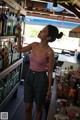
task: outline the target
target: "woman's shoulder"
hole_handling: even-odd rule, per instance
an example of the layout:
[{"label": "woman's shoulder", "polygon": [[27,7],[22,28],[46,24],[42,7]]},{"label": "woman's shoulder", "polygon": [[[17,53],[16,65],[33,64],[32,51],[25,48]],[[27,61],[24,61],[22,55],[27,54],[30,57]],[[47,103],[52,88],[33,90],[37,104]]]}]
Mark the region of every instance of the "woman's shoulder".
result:
[{"label": "woman's shoulder", "polygon": [[48,50],[48,55],[54,55],[54,51],[49,45]]},{"label": "woman's shoulder", "polygon": [[32,49],[36,49],[39,43],[37,42],[33,42],[32,45]]},{"label": "woman's shoulder", "polygon": [[49,45],[48,48],[48,52],[54,52],[54,51]]},{"label": "woman's shoulder", "polygon": [[33,46],[35,46],[39,44],[38,42],[33,42]]}]

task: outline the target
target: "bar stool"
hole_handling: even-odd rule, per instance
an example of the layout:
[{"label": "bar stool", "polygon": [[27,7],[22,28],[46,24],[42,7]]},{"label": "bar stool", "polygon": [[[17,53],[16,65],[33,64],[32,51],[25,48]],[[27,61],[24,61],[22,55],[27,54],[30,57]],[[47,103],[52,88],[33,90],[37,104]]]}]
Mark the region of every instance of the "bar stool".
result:
[{"label": "bar stool", "polygon": [[57,120],[69,120],[69,117],[67,115],[57,114],[54,116],[56,119]]}]

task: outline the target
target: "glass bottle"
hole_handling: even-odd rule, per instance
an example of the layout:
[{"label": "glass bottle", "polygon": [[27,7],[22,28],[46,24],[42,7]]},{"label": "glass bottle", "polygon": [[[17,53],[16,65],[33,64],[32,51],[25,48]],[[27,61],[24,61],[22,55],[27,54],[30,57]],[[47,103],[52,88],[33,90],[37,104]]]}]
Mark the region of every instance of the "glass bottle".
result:
[{"label": "glass bottle", "polygon": [[9,35],[13,35],[13,13],[11,11],[9,14],[9,18],[7,24],[7,34]]},{"label": "glass bottle", "polygon": [[18,10],[16,16],[16,23],[14,27],[14,31],[13,29],[15,35],[19,34],[18,33],[17,28],[21,26],[20,15],[20,10]]},{"label": "glass bottle", "polygon": [[2,17],[0,12],[0,36],[2,32]]},{"label": "glass bottle", "polygon": [[3,60],[1,54],[0,56],[0,71],[2,71],[3,65]]},{"label": "glass bottle", "polygon": [[0,71],[2,71],[3,67],[3,60],[1,52],[2,50],[2,42],[0,38]]}]

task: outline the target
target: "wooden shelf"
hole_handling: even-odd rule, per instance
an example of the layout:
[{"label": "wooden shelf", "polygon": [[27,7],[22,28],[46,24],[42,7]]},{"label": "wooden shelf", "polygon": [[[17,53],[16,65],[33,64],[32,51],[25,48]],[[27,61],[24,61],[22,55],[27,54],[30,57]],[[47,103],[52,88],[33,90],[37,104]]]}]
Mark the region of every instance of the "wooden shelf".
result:
[{"label": "wooden shelf", "polygon": [[[49,2],[53,3],[53,0],[30,0],[33,1],[46,3],[50,3]],[[68,3],[72,3],[72,1],[70,0],[65,1],[67,0],[57,0],[57,3],[63,3],[67,2]]]},{"label": "wooden shelf", "polygon": [[7,39],[12,38],[16,38],[16,36],[15,35],[9,36],[5,35],[7,36],[0,36],[1,39]]},{"label": "wooden shelf", "polygon": [[16,10],[20,10],[20,13],[25,16],[26,16],[26,10],[25,12],[24,8],[21,7],[16,1],[12,0],[2,0],[5,2],[11,7],[15,9]]},{"label": "wooden shelf", "polygon": [[[3,80],[3,78],[16,68],[19,66],[20,66],[19,73],[19,78],[15,86],[11,88],[13,89],[10,91],[8,91],[8,93],[6,97],[4,97],[6,98],[2,97],[2,102],[0,104],[0,112],[1,110],[9,100],[12,96],[14,97],[18,96],[17,95],[18,86],[21,80],[21,76],[23,61],[23,57],[22,59],[20,55],[20,59],[19,59],[9,66],[7,66],[9,67],[0,72],[0,80]],[[25,12],[24,8],[21,7],[18,3],[13,0],[2,0],[2,2],[4,2],[10,7],[16,11],[20,10],[20,14],[26,16],[26,10]],[[0,36],[0,39],[3,39],[4,42],[4,39],[17,38],[17,36],[15,35],[7,35],[3,36]]]},{"label": "wooden shelf", "polygon": [[14,69],[23,62],[23,58],[21,58],[21,59],[14,63],[6,69],[0,73],[0,79],[1,79],[5,76],[11,71]]},{"label": "wooden shelf", "polygon": [[33,1],[45,3],[49,3],[49,2],[53,3],[53,1],[51,0],[30,0]]},{"label": "wooden shelf", "polygon": [[[13,87],[15,88],[11,88],[13,89],[9,92],[11,93],[8,93],[8,94],[5,98],[1,103],[0,106],[0,111],[2,109],[9,100],[14,94],[17,94],[18,85],[20,84],[21,76],[19,76],[19,80],[18,83]],[[23,63],[23,58],[21,58],[21,59],[14,63],[9,67],[0,73],[0,80],[5,76],[8,74],[9,74],[9,72],[16,68],[18,66]],[[20,73],[21,75],[21,71],[20,69]]]}]

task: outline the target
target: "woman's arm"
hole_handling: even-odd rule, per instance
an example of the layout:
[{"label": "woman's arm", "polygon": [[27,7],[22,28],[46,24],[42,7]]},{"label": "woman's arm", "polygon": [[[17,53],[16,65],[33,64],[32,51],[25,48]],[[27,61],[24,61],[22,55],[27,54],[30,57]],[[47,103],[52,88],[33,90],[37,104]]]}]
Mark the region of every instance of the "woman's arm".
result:
[{"label": "woman's arm", "polygon": [[49,81],[48,88],[47,96],[50,100],[51,95],[50,97],[51,93],[51,88],[52,80],[52,76],[54,64],[54,59],[55,61],[54,56],[54,51],[52,50],[51,49],[48,53],[48,83]]},{"label": "woman's arm", "polygon": [[34,43],[29,44],[28,46],[22,47],[21,42],[21,28],[17,28],[18,32],[18,36],[17,47],[17,51],[20,52],[27,52],[31,50]]}]

